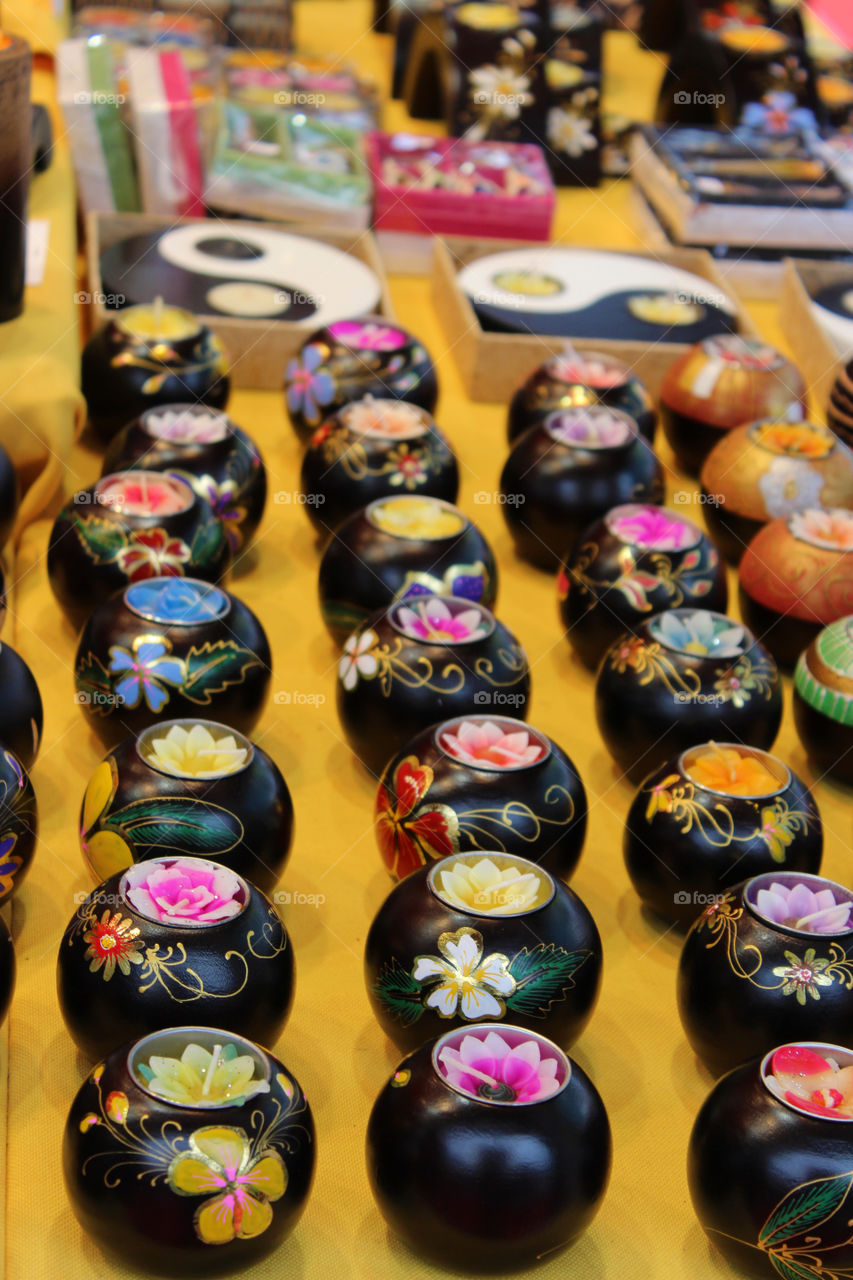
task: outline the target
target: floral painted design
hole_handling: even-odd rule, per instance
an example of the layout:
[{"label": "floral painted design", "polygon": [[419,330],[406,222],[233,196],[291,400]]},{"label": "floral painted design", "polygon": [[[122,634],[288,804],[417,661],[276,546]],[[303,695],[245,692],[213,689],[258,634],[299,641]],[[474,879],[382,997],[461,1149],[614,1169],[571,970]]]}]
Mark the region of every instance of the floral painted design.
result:
[{"label": "floral painted design", "polygon": [[815,460],[827,457],[831,454],[836,444],[835,438],[830,431],[813,423],[804,422],[794,423],[770,420],[756,423],[750,430],[749,435],[754,442],[769,451],[790,458],[807,458]]},{"label": "floral painted design", "polygon": [[520,119],[522,110],[533,103],[533,76],[537,70],[532,61],[536,43],[534,34],[520,25],[512,35],[503,40],[496,62],[478,67],[468,71],[468,99],[472,123],[464,134],[469,143],[506,136]]},{"label": "floral painted design", "polygon": [[459,609],[450,605],[442,597],[433,596],[423,600],[416,600],[412,605],[400,604],[395,608],[392,618],[393,624],[409,638],[429,643],[450,644],[469,643],[487,637],[492,630],[491,619],[477,606]]},{"label": "floral painted design", "polygon": [[301,413],[309,425],[319,424],[323,409],[334,401],[335,385],[333,377],[324,366],[326,355],[325,348],[310,342],[302,350],[300,358],[291,359],[287,366],[285,378],[287,406],[291,413]]},{"label": "floral painted design", "polygon": [[651,823],[658,814],[671,815],[683,834],[687,834],[696,827],[709,844],[717,848],[724,848],[733,843],[749,843],[756,839],[763,840],[771,857],[778,863],[784,863],[788,849],[796,835],[808,833],[810,824],[815,818],[814,812],[791,808],[780,795],[769,805],[752,804],[755,826],[737,833],[729,804],[719,799],[706,803],[696,795],[703,795],[703,788],[673,772],[647,789],[648,799],[645,817]]},{"label": "floral painted design", "polygon": [[813,111],[805,107],[798,106],[795,94],[788,91],[772,91],[765,94],[760,102],[748,102],[744,107],[741,119],[741,125],[768,134],[785,134],[801,130],[813,132],[817,131],[817,122]]},{"label": "floral painted design", "polygon": [[247,515],[247,507],[238,501],[239,486],[231,477],[217,483],[210,474],[191,478],[192,486],[196,493],[209,503],[216,518],[221,521],[232,552],[240,549],[243,541],[242,525]]},{"label": "floral painted design", "polygon": [[835,551],[853,551],[853,512],[843,508],[808,508],[790,515],[788,522],[788,528],[795,537],[817,547]]},{"label": "floral painted design", "polygon": [[250,1054],[240,1054],[234,1043],[215,1044],[211,1050],[197,1043],[189,1043],[184,1048],[180,1058],[152,1054],[147,1063],[137,1063],[133,1069],[142,1077],[149,1091],[179,1105],[237,1106],[260,1094],[271,1092],[268,1080],[255,1077],[256,1062]]},{"label": "floral painted design", "polygon": [[612,509],[605,518],[606,527],[615,537],[648,550],[667,551],[678,551],[694,545],[702,537],[699,529],[689,521],[660,507],[638,504],[629,504]]},{"label": "floral painted design", "polygon": [[249,1139],[242,1128],[207,1126],[196,1130],[190,1137],[188,1149],[171,1161],[168,1172],[168,1186],[179,1196],[207,1196],[194,1214],[195,1232],[203,1244],[224,1245],[236,1239],[253,1239],[268,1229],[273,1219],[272,1204],[284,1195],[287,1187],[287,1170],[280,1153],[270,1148],[253,1155]]},{"label": "floral painted design", "polygon": [[531,1037],[514,1046],[504,1037],[492,1030],[485,1035],[468,1034],[463,1038],[458,1049],[445,1045],[438,1052],[438,1065],[445,1078],[454,1088],[474,1098],[503,1102],[529,1103],[542,1101],[558,1092],[564,1082],[560,1062],[554,1058],[542,1056],[539,1042]]},{"label": "floral painted design", "polygon": [[113,1091],[107,1097],[105,1103],[105,1110],[107,1115],[114,1123],[121,1124],[126,1124],[129,1108],[129,1101],[127,1095],[122,1091]]},{"label": "floral painted design", "polygon": [[484,957],[482,934],[470,928],[464,927],[454,933],[443,933],[436,942],[440,956],[417,956],[412,972],[413,981],[430,987],[425,1000],[427,1007],[434,1009],[441,1018],[453,1018],[458,1012],[466,1020],[503,1017],[505,1009],[504,998],[515,990],[516,982],[508,971],[509,960],[505,954],[493,953]]},{"label": "floral painted design", "polygon": [[484,765],[501,769],[512,769],[527,766],[544,758],[546,751],[545,745],[533,738],[528,730],[516,727],[508,731],[497,723],[488,719],[478,721],[473,719],[464,721],[451,729],[439,730],[438,739],[443,749],[455,759],[475,767]]},{"label": "floral painted design", "polygon": [[475,602],[481,601],[486,593],[489,583],[489,575],[485,565],[481,560],[469,563],[452,565],[440,577],[426,571],[409,571],[396,595],[395,600],[408,599],[415,596],[451,596]]},{"label": "floral painted design", "polygon": [[191,560],[191,548],[180,538],[170,537],[163,528],[133,530],[128,533],[126,544],[118,549],[114,557],[115,562],[131,583],[145,579],[166,576],[183,576],[185,564]]},{"label": "floral painted design", "polygon": [[573,158],[579,158],[584,152],[594,150],[598,145],[592,121],[577,111],[560,107],[552,107],[547,114],[546,134],[548,141],[555,151],[564,153]]},{"label": "floral painted design", "polygon": [[781,991],[783,995],[795,995],[798,1004],[804,1006],[808,996],[815,1000],[820,1000],[819,988],[832,986],[833,977],[825,972],[830,963],[828,958],[817,959],[815,949],[809,947],[801,960],[793,951],[785,951],[786,965],[774,967],[772,975],[783,980]]},{"label": "floral painted design", "polygon": [[111,646],[109,652],[109,670],[112,675],[118,675],[114,690],[117,701],[132,710],[143,702],[155,713],[160,712],[169,700],[169,691],[166,686],[179,687],[184,681],[184,665],[181,660],[170,656],[166,641],[138,635],[133,640],[131,650],[118,646]]},{"label": "floral painted design", "polygon": [[774,882],[757,890],[755,901],[755,910],[770,922],[801,931],[817,933],[838,933],[849,927],[852,901],[837,900],[832,889],[828,887],[814,892],[802,880],[790,885]]},{"label": "floral painted design", "polygon": [[744,654],[733,666],[717,672],[713,687],[717,697],[724,702],[730,702],[736,709],[742,709],[755,695],[770,699],[775,682],[772,669],[767,662],[759,661],[754,663]]},{"label": "floral painted design", "polygon": [[0,901],[6,898],[13,890],[15,877],[22,866],[22,858],[13,853],[18,837],[13,833],[6,833],[0,837]]},{"label": "floral painted design", "polygon": [[735,657],[742,653],[745,641],[745,629],[726,617],[703,610],[692,611],[679,609],[664,612],[653,619],[650,626],[656,638],[671,650],[696,656]]},{"label": "floral painted design", "polygon": [[140,948],[143,944],[140,930],[130,917],[123,917],[120,912],[112,912],[107,908],[98,919],[92,921],[91,926],[83,935],[83,940],[88,946],[83,958],[89,961],[89,970],[94,973],[103,970],[102,976],[105,981],[110,981],[117,967],[124,976],[130,975],[130,965],[141,965],[144,957]]},{"label": "floral painted design", "polygon": [[122,882],[122,890],[128,902],[140,914],[156,923],[200,926],[217,924],[239,915],[245,904],[245,893],[239,879],[227,868],[196,858],[145,861],[129,868]]},{"label": "floral painted design", "polygon": [[352,349],[362,349],[380,352],[397,350],[405,346],[409,340],[405,332],[395,327],[374,322],[346,321],[338,321],[329,326],[329,331],[332,336]]},{"label": "floral painted design", "polygon": [[338,676],[344,689],[349,692],[355,689],[360,677],[367,679],[373,678],[378,670],[378,661],[373,651],[378,642],[378,637],[375,631],[369,629],[360,633],[354,633],[348,637],[344,645],[343,654],[338,663]]},{"label": "floral painted design", "polygon": [[125,869],[133,860],[131,849],[123,834],[118,830],[101,826],[101,821],[109,811],[118,786],[118,775],[114,762],[112,757],[98,765],[90,780],[85,793],[80,817],[79,838],[83,855],[98,881],[105,879],[116,872]]},{"label": "floral painted design", "polygon": [[804,508],[819,504],[821,494],[825,481],[824,475],[819,471],[810,469],[793,457],[777,457],[759,478],[758,484],[768,516],[773,519],[788,516]]},{"label": "floral painted design", "polygon": [[218,778],[241,770],[250,759],[251,747],[247,739],[241,737],[239,743],[234,733],[223,731],[221,727],[198,721],[181,723],[174,723],[157,737],[156,731],[146,733],[137,743],[139,752],[147,763],[160,771],[180,777],[199,778]]},{"label": "floral painted design", "polygon": [[397,487],[404,487],[409,490],[413,490],[426,481],[428,474],[426,467],[426,454],[421,450],[402,445],[388,453],[387,468],[391,473],[389,480],[390,485]]},{"label": "floral painted design", "polygon": [[227,415],[201,406],[188,406],[175,409],[163,409],[151,410],[144,416],[142,425],[147,433],[157,439],[179,444],[207,444],[222,441],[230,432],[230,424]]},{"label": "floral painted design", "polygon": [[427,862],[458,851],[458,820],[454,810],[442,804],[420,807],[433,782],[435,774],[429,765],[421,764],[415,756],[408,756],[397,767],[393,782],[397,803],[393,806],[387,790],[383,784],[378,789],[375,814],[376,832],[383,859],[393,875],[402,878]]},{"label": "floral painted design", "polygon": [[147,620],[160,623],[189,625],[205,622],[223,617],[229,611],[229,601],[225,592],[210,584],[189,579],[161,578],[151,578],[135,583],[126,589],[124,596],[125,603],[135,612]]},{"label": "floral painted design", "polygon": [[[710,547],[704,554],[701,548],[694,546],[674,562],[672,556],[659,551],[649,552],[642,568],[638,565],[642,550],[637,555],[627,543],[619,551],[617,561],[620,572],[617,578],[597,578],[589,571],[599,556],[599,544],[588,541],[575,553],[571,568],[571,578],[562,568],[558,576],[558,600],[567,598],[570,587],[575,589],[580,597],[586,597],[586,609],[594,607],[598,594],[611,590],[620,592],[636,612],[652,613],[663,607],[680,607],[686,600],[699,601],[709,594],[713,586],[712,574],[719,562],[718,552]],[[666,595],[666,603],[655,602],[653,597],[660,592]]]}]

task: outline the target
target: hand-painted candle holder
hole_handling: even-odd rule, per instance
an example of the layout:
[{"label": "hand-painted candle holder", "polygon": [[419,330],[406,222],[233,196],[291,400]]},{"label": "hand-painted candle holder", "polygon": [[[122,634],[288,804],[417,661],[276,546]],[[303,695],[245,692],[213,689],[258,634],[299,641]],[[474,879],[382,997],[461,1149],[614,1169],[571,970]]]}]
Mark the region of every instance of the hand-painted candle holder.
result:
[{"label": "hand-painted candle holder", "polygon": [[75,625],[82,625],[91,612],[122,587],[156,577],[197,578],[212,582],[222,580],[231,565],[231,553],[222,524],[207,501],[199,497],[185,480],[155,472],[132,470],[106,476],[94,486],[76,493],[55,518],[48,547],[47,568],[53,594]]},{"label": "hand-painted candle holder", "polygon": [[684,926],[691,924],[707,904],[716,902],[729,887],[748,877],[771,871],[819,872],[823,847],[822,823],[810,790],[781,760],[757,749],[737,744],[712,742],[694,746],[666,762],[644,780],[629,808],[623,835],[623,853],[629,877],[643,904],[665,919]]},{"label": "hand-painted candle holder", "polygon": [[19,488],[16,470],[6,449],[0,445],[0,550],[5,546],[14,526],[19,504]]},{"label": "hand-painted candle holder", "polygon": [[79,906],[63,937],[58,954],[57,987],[60,1010],[75,1045],[94,1061],[126,1042],[190,1017],[199,1026],[221,1026],[229,1032],[274,1045],[286,1022],[293,996],[294,956],[284,925],[272,904],[259,889],[220,864],[200,858],[170,855],[136,864],[104,880]]},{"label": "hand-painted candle holder", "polygon": [[0,916],[0,1026],[4,1022],[10,1007],[15,986],[16,978],[16,961],[13,940],[6,922]]},{"label": "hand-painted candle holder", "polygon": [[849,448],[853,448],[853,361],[851,359],[839,373],[834,383],[826,413],[827,424],[839,439]]},{"label": "hand-painted candle holder", "polygon": [[393,877],[401,880],[436,859],[483,849],[523,855],[555,876],[568,881],[579,860],[587,827],[587,799],[581,778],[570,758],[546,735],[511,717],[479,713],[440,722],[408,741],[385,767],[377,792],[375,818],[377,840],[384,864]]},{"label": "hand-painted candle holder", "polygon": [[583,531],[562,567],[557,579],[559,612],[569,643],[585,665],[594,670],[606,649],[625,631],[633,631],[641,620],[666,609],[695,605],[724,613],[729,600],[725,572],[716,548],[697,526],[684,516],[656,506],[629,504],[617,507]]},{"label": "hand-painted candle holder", "polygon": [[540,423],[552,412],[601,405],[625,413],[633,419],[640,434],[651,442],[654,436],[656,415],[652,401],[642,382],[624,363],[608,355],[573,350],[550,358],[536,369],[513,395],[508,413],[508,439],[510,444],[531,427]]},{"label": "hand-painted candle holder", "polygon": [[588,1226],[602,1203],[612,1162],[610,1127],[602,1099],[588,1077],[556,1044],[531,1031],[501,1023],[454,1029],[404,1059],[376,1100],[367,1126],[367,1174],[379,1209],[392,1231],[419,1254],[450,1268],[501,1271],[523,1267],[571,1242]]},{"label": "hand-painted candle holder", "polygon": [[301,490],[306,512],[323,543],[347,519],[374,501],[408,493],[434,497],[454,504],[459,489],[458,462],[448,442],[425,409],[400,401],[368,397],[339,409],[316,430],[304,454],[301,472]]},{"label": "hand-painted candle holder", "polygon": [[43,705],[38,686],[28,665],[9,644],[3,643],[0,647],[0,689],[2,693],[2,704],[0,708],[0,751],[4,748],[16,756],[24,770],[31,770],[40,749],[43,724]]},{"label": "hand-painted candle holder", "polygon": [[580,1035],[592,1014],[601,982],[602,945],[593,917],[576,894],[524,857],[489,850],[453,856],[413,873],[391,891],[372,923],[365,946],[365,979],[372,1010],[387,1036],[406,1053],[454,1026],[476,1028],[478,1021],[505,1021],[542,1032],[567,1049]]},{"label": "hand-painted candle holder", "polygon": [[554,572],[583,529],[611,508],[626,502],[660,503],[664,496],[663,468],[647,441],[638,434],[635,423],[628,415],[600,406],[555,411],[516,440],[501,474],[502,511],[519,555],[538,567]]},{"label": "hand-painted candle holder", "polygon": [[431,358],[421,342],[399,326],[379,316],[367,316],[350,320],[338,321],[312,334],[303,345],[298,356],[288,363],[284,382],[286,403],[291,423],[298,435],[307,439],[327,416],[344,405],[368,395],[404,400],[433,414],[438,394],[436,372]]},{"label": "hand-painted candle holder", "polygon": [[79,638],[74,671],[76,699],[95,733],[108,747],[160,720],[209,714],[243,732],[249,732],[263,712],[271,677],[271,652],[264,629],[252,611],[229,591],[194,579],[154,578],[133,583],[98,607],[90,616]]},{"label": "hand-painted candle holder", "polygon": [[849,615],[825,627],[800,657],[795,668],[793,683],[793,712],[797,733],[813,764],[819,771],[849,785],[853,785],[853,615]]},{"label": "hand-painted candle holder", "polygon": [[38,831],[38,811],[35,793],[27,773],[15,754],[0,745],[0,905],[6,902],[21,886],[30,868],[36,846]]},{"label": "hand-painted candle holder", "polygon": [[771,871],[740,883],[707,906],[686,937],[679,964],[677,994],[679,1013],[686,1037],[695,1053],[710,1071],[719,1075],[789,1039],[835,1040],[849,1031],[853,1006],[853,892],[823,877],[788,871]]},{"label": "hand-painted candle holder", "polygon": [[762,635],[766,646],[781,667],[789,671],[822,628],[848,613],[853,607],[853,512],[844,508],[809,508],[763,526],[751,541],[739,565],[739,595],[741,615],[752,630]]},{"label": "hand-painted candle holder", "polygon": [[245,548],[251,541],[263,514],[267,491],[267,475],[260,453],[251,438],[226,415],[205,405],[171,404],[149,410],[119,433],[106,452],[102,474],[136,468],[172,473],[187,481],[198,495],[209,503],[215,515],[221,520],[233,553]]},{"label": "hand-painted candle holder", "polygon": [[453,595],[491,606],[497,597],[498,575],[494,553],[479,529],[458,508],[436,498],[402,495],[379,500],[350,517],[337,529],[320,562],[318,586],[323,621],[338,645],[371,614],[399,600],[438,594]]},{"label": "hand-painted candle holder", "polygon": [[366,767],[379,777],[388,761],[406,741],[435,723],[436,711],[455,719],[482,714],[485,708],[511,708],[517,718],[524,719],[530,694],[530,674],[526,654],[514,636],[483,606],[458,597],[429,595],[410,602],[402,601],[373,616],[347,639],[338,665],[337,708],[350,747]]},{"label": "hand-painted candle holder", "polygon": [[165,306],[158,313],[156,306],[144,304],[123,309],[93,334],[87,342],[82,355],[81,383],[91,426],[101,441],[109,441],[119,430],[149,408],[174,403],[202,403],[221,410],[227,402],[230,386],[227,357],[219,338],[189,312]]},{"label": "hand-painted candle holder", "polygon": [[607,652],[597,674],[595,700],[597,723],[607,748],[629,780],[638,783],[668,758],[706,739],[719,738],[769,750],[778,734],[782,712],[782,686],[776,663],[746,628],[726,616],[702,610],[676,609],[658,615],[640,624],[633,635],[625,633]]},{"label": "hand-painted candle holder", "polygon": [[768,420],[739,427],[728,433],[708,456],[701,471],[701,488],[705,500],[704,511],[709,531],[717,547],[733,564],[738,562],[750,541],[764,524],[814,506],[853,508],[853,456],[826,428],[809,422],[791,424]]},{"label": "hand-painted candle holder", "polygon": [[706,339],[692,347],[671,365],[663,380],[660,397],[660,414],[663,431],[680,465],[691,475],[697,474],[709,453],[726,432],[737,426],[764,418],[798,419],[803,417],[806,400],[805,382],[798,369],[774,348],[760,341],[726,333]]},{"label": "hand-painted candle holder", "polygon": [[67,1194],[80,1225],[108,1254],[149,1272],[201,1276],[244,1270],[276,1249],[294,1228],[306,1204],[313,1177],[315,1154],[314,1126],[310,1109],[298,1082],[277,1058],[256,1044],[220,1029],[179,1026],[154,1033],[115,1051],[96,1066],[80,1088],[70,1108],[63,1139],[63,1169]]},{"label": "hand-painted candle holder", "polygon": [[82,854],[95,881],[100,881],[137,863],[170,854],[210,857],[269,893],[281,875],[292,844],[294,819],[292,802],[285,780],[272,758],[242,735],[224,725],[205,720],[161,721],[118,744],[98,767],[89,781],[81,809],[79,835]]},{"label": "hand-painted candle holder", "polygon": [[694,1210],[711,1243],[738,1272],[778,1280],[779,1276],[802,1278],[844,1276],[853,1268],[849,1198],[853,1175],[850,1156],[853,1113],[849,1082],[853,1051],[838,1045],[802,1043],[782,1046],[737,1068],[717,1083],[698,1114],[689,1141],[687,1175]]}]

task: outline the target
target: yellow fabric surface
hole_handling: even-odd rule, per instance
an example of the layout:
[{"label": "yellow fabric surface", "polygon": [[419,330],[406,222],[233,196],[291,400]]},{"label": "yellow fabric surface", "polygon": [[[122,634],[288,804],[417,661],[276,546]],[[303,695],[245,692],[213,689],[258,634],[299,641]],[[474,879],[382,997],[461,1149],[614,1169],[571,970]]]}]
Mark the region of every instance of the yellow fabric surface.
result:
[{"label": "yellow fabric surface", "polygon": [[[291,693],[289,705],[272,698],[254,737],[285,771],[297,817],[295,846],[281,885],[295,893],[323,895],[322,905],[283,908],[298,962],[295,1011],[276,1049],[309,1095],[318,1131],[317,1180],[297,1232],[271,1259],[242,1274],[267,1280],[411,1280],[441,1275],[390,1237],[369,1193],[363,1159],[364,1132],[372,1102],[399,1058],[372,1019],[362,983],[362,949],[368,925],[390,888],[371,832],[375,783],[350,756],[334,708],[336,654],[321,624],[314,591],[318,559],[307,519],[295,501],[300,450],[277,393],[235,393],[229,411],[262,445],[272,490],[292,500],[270,501],[255,550],[241,563],[231,585],[265,622],[274,654],[273,693]],[[419,334],[436,358],[442,386],[437,418],[459,452],[462,475],[460,502],[492,541],[503,574],[497,613],[525,644],[533,672],[532,722],[565,747],[581,770],[590,801],[589,835],[573,885],[594,914],[604,940],[605,966],[602,998],[588,1029],[571,1054],[596,1082],[610,1114],[615,1154],[612,1180],[601,1214],[570,1251],[535,1270],[545,1280],[574,1276],[582,1280],[713,1280],[732,1273],[714,1259],[692,1213],[684,1177],[688,1130],[711,1083],[686,1046],[675,1011],[674,988],[680,938],[645,919],[627,880],[621,857],[622,823],[634,789],[619,778],[596,733],[592,678],[573,661],[557,620],[554,582],[517,561],[497,503],[474,503],[475,493],[494,494],[505,451],[505,407],[469,404],[430,304],[428,280],[394,279],[391,287],[401,321]],[[75,635],[60,617],[48,587],[44,560],[49,523],[32,524],[21,542],[11,614],[3,637],[17,647],[35,671],[46,705],[44,745],[33,774],[41,813],[41,839],[32,873],[12,906],[20,976],[12,1011],[7,1164],[6,1271],[9,1280],[116,1280],[141,1273],[107,1261],[76,1225],[61,1184],[60,1149],[65,1115],[88,1066],[79,1060],[59,1016],[53,985],[57,948],[78,894],[90,888],[77,845],[78,812],[85,784],[103,754],[72,700]],[[305,44],[347,52],[366,69],[387,71],[389,40],[356,38],[366,19],[366,4],[312,0],[299,14]],[[610,186],[597,193],[562,193],[558,232],[568,242],[632,247],[623,187]],[[815,788],[826,829],[825,873],[849,880],[850,799],[823,781]],[[813,775],[794,734],[786,680],[786,713],[777,753],[806,779]],[[78,446],[70,457],[69,489],[97,476],[97,457]],[[623,70],[625,83],[651,83],[657,68],[632,52]],[[667,448],[659,445],[669,471],[668,496],[695,493],[672,468]],[[753,311],[768,339],[780,341],[769,307]],[[326,699],[318,705],[295,698],[296,693]],[[388,123],[403,123],[397,107],[391,107]],[[701,521],[701,506],[681,507]]]},{"label": "yellow fabric surface", "polygon": [[[49,169],[31,179],[29,219],[48,219],[50,229],[43,283],[26,289],[24,312],[16,319],[0,326],[0,442],[7,449],[27,488],[17,522],[18,530],[42,511],[67,477],[72,445],[85,415],[79,388],[79,343],[78,310],[74,298],[76,270],[76,221],[70,160],[58,111],[52,110],[55,144]],[[45,71],[34,71],[32,98],[53,108],[53,77]]]}]

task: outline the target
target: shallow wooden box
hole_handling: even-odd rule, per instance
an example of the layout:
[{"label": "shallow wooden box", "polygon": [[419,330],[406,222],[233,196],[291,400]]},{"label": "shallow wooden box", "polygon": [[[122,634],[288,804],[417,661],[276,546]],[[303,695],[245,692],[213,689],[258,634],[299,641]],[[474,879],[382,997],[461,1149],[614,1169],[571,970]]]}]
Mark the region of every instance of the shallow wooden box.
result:
[{"label": "shallow wooden box", "polygon": [[[300,323],[273,320],[201,315],[200,319],[220,337],[230,356],[232,383],[237,388],[262,389],[281,389],[286,362],[296,354],[306,338],[317,326],[310,320]],[[177,221],[157,215],[139,214],[91,213],[87,219],[87,262],[93,326],[100,324],[114,314],[104,306],[100,266],[100,252],[127,236],[174,227]],[[182,219],[181,222],[207,223],[221,233],[226,228],[237,234],[246,232],[255,225],[299,235],[334,246],[358,258],[375,272],[381,282],[381,313],[392,320],[394,316],[387,279],[375,241],[370,232],[319,229],[303,224],[287,225],[265,222]]]},{"label": "shallow wooden box", "polygon": [[[462,377],[467,394],[475,401],[505,402],[540,362],[564,349],[566,338],[495,333],[482,330],[471,302],[457,284],[457,270],[483,255],[515,248],[543,249],[542,243],[525,241],[483,241],[456,237],[435,240],[432,277],[432,299]],[[688,349],[688,344],[673,342],[648,342],[579,338],[576,344],[579,350],[594,350],[622,360],[643,380],[652,396],[657,396],[663,377],[671,363]],[[725,281],[710,255],[703,250],[674,249],[654,254],[632,251],[634,256],[647,257],[692,272],[708,280],[715,290],[724,293],[736,305],[740,332],[755,335],[755,327]]]},{"label": "shallow wooden box", "polygon": [[813,311],[810,292],[832,283],[848,282],[853,289],[853,264],[831,263],[818,263],[803,259],[787,258],[785,262],[780,298],[780,318],[782,329],[808,385],[811,414],[823,420],[834,381],[844,361],[831,337],[825,333]]}]

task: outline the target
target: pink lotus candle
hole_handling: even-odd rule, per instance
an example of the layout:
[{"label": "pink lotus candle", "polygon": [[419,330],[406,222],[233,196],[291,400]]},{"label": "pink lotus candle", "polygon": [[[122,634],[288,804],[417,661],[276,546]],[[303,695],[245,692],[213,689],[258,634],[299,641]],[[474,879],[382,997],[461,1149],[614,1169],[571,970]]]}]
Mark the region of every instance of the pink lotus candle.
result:
[{"label": "pink lotus candle", "polygon": [[112,507],[124,516],[161,517],[186,511],[190,508],[194,500],[192,489],[186,482],[177,478],[150,471],[132,470],[108,475],[100,481],[95,490],[95,502]]}]

